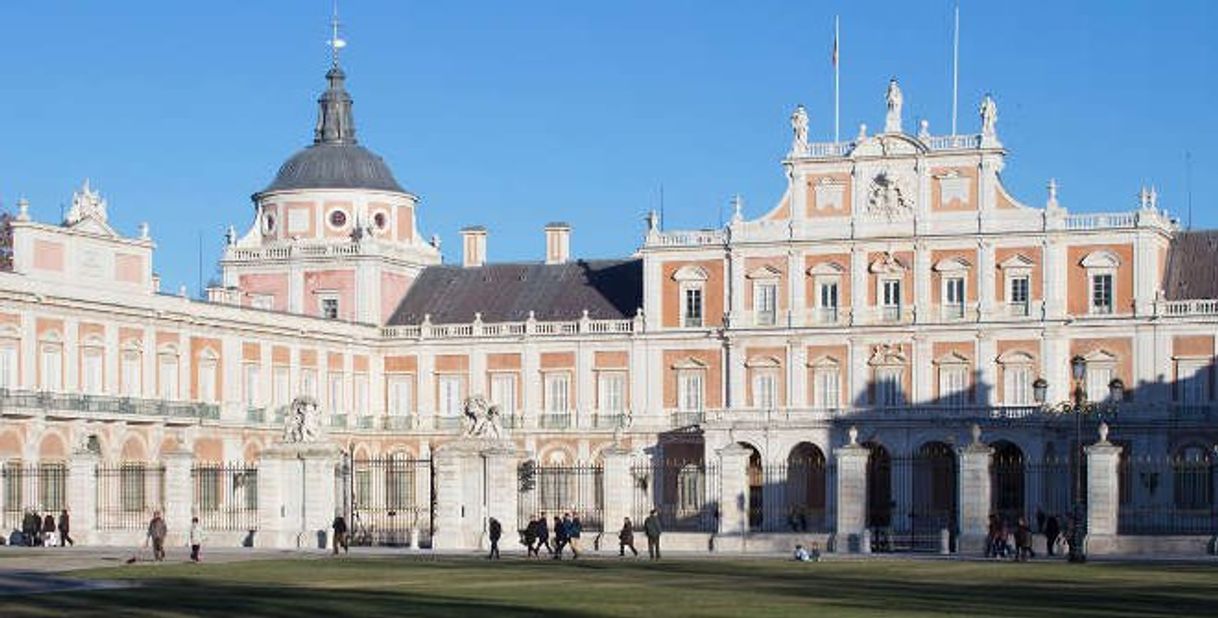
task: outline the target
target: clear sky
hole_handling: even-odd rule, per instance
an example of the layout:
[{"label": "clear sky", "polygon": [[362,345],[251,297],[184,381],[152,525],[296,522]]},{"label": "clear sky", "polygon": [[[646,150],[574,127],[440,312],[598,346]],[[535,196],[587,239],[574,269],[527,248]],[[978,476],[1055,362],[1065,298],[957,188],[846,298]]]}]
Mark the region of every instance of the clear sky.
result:
[{"label": "clear sky", "polygon": [[[347,48],[344,58],[361,142],[386,158],[402,185],[421,196],[420,230],[441,235],[447,260],[459,260],[456,230],[478,223],[490,228],[489,253],[492,261],[541,259],[543,223],[560,218],[573,224],[573,252],[580,257],[628,256],[639,245],[643,213],[657,205],[664,186],[666,228],[713,227],[728,213],[731,194],[743,194],[748,217],[770,210],[785,187],[779,161],[790,142],[789,113],[797,102],[809,107],[812,140],[832,138],[832,21],[840,13],[842,136],[853,136],[860,122],[882,127],[885,83],[895,75],[904,89],[907,131],[925,116],[936,134],[949,132],[952,1],[885,2],[843,1],[660,2],[342,0]],[[109,200],[112,223],[128,235],[147,220],[159,245],[155,266],[168,290],[198,281],[198,235],[204,236],[204,279],[212,275],[227,224],[246,230],[254,213],[248,196],[266,185],[286,156],[310,142],[327,56],[329,0],[205,1],[6,2],[0,10],[6,36],[4,94],[0,102],[0,202],[11,211],[19,195],[29,197],[35,218],[53,221],[86,176]],[[991,91],[999,104],[999,134],[1010,152],[1003,178],[1018,200],[1043,205],[1046,180],[1057,177],[1063,204],[1076,212],[1132,209],[1142,183],[1158,184],[1162,205],[1183,218],[1187,209],[1185,152],[1192,152],[1193,227],[1218,227],[1211,181],[1218,176],[1218,1],[1047,1],[961,2],[960,132],[977,131],[977,101]]]}]

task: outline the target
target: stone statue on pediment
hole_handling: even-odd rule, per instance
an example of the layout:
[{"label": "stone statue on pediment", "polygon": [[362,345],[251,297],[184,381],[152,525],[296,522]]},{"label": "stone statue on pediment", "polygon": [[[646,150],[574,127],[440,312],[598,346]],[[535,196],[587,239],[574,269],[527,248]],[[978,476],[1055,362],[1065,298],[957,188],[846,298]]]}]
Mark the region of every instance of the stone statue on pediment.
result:
[{"label": "stone statue on pediment", "polygon": [[498,405],[491,404],[481,395],[476,394],[469,397],[465,400],[463,407],[463,433],[464,437],[499,439],[502,435],[500,410]]},{"label": "stone statue on pediment", "polygon": [[809,154],[808,132],[809,122],[809,118],[804,106],[798,104],[791,116],[791,123],[793,134],[793,140],[791,150],[792,156],[805,156]]},{"label": "stone statue on pediment", "polygon": [[890,133],[900,133],[902,130],[902,120],[903,94],[895,78],[890,81],[886,95],[887,112],[885,124],[885,132]]},{"label": "stone statue on pediment", "polygon": [[979,109],[979,113],[982,123],[981,131],[983,136],[993,136],[996,134],[997,108],[995,101],[988,93],[982,99]]},{"label": "stone statue on pediment", "polygon": [[310,443],[318,442],[321,436],[320,412],[318,402],[310,396],[299,396],[292,402],[284,419],[284,427],[282,441],[289,444]]}]

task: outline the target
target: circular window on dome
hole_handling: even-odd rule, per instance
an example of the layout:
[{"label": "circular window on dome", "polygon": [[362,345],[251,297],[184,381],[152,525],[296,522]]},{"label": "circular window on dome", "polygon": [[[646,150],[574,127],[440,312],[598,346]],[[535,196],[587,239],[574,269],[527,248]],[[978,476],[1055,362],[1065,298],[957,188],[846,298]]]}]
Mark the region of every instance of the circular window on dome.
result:
[{"label": "circular window on dome", "polygon": [[339,228],[345,227],[347,220],[347,216],[345,212],[341,210],[334,210],[329,215],[329,222],[332,227]]},{"label": "circular window on dome", "polygon": [[376,229],[381,231],[385,230],[388,224],[388,218],[384,212],[378,212],[373,216],[373,221]]}]

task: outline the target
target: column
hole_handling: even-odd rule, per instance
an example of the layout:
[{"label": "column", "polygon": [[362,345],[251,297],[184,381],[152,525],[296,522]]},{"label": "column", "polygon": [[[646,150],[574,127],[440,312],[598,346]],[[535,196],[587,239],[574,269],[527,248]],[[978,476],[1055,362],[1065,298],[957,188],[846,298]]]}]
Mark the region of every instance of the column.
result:
[{"label": "column", "polygon": [[433,455],[435,499],[432,548],[448,550],[465,547],[464,531],[465,509],[463,495],[465,464],[465,453],[454,445],[436,450]]},{"label": "column", "polygon": [[518,504],[518,467],[522,455],[508,442],[490,447],[481,453],[485,466],[485,478],[484,482],[486,500],[485,507],[487,520],[482,523],[482,544],[484,549],[489,549],[489,541],[485,533],[490,518],[495,518],[500,522],[503,532],[500,543],[502,547],[509,548],[515,547],[516,532],[523,527],[517,522]]},{"label": "column", "polygon": [[870,541],[865,538],[867,502],[867,466],[870,452],[867,448],[857,443],[857,428],[851,427],[849,431],[849,443],[834,452],[837,462],[836,493],[836,532],[832,543],[834,551],[844,553],[849,552],[870,553]]},{"label": "column", "polygon": [[719,526],[718,535],[715,540],[715,549],[721,551],[743,551],[748,528],[749,490],[747,471],[749,450],[735,443],[731,443],[717,451],[720,467]]},{"label": "column", "polygon": [[977,295],[981,320],[988,320],[994,313],[994,307],[996,303],[996,273],[994,244],[990,241],[983,241],[979,243],[978,260],[978,286]]},{"label": "column", "polygon": [[[631,462],[629,449],[614,445],[602,451],[603,470],[602,479],[603,513],[603,527],[607,537],[612,537],[612,532],[619,529],[625,518],[631,516],[633,501],[633,480],[630,472]],[[632,522],[637,528],[643,524],[639,522]],[[607,546],[612,549],[613,542]]]},{"label": "column", "polygon": [[67,506],[71,516],[71,534],[76,542],[85,545],[96,545],[104,543],[105,539],[99,538],[96,523],[97,495],[97,485],[96,472],[99,461],[99,455],[89,450],[76,450],[71,455],[68,465]]},{"label": "column", "polygon": [[960,534],[957,545],[957,553],[983,553],[988,532],[988,518],[991,508],[992,497],[991,476],[990,471],[993,449],[980,440],[981,431],[979,425],[973,425],[973,442],[959,450],[958,501],[958,515]]},{"label": "column", "polygon": [[863,323],[868,310],[867,301],[868,297],[867,252],[862,247],[854,246],[851,250],[851,260],[850,271],[851,283],[850,287],[851,293],[850,304],[851,324],[857,325]]},{"label": "column", "polygon": [[287,474],[286,463],[282,458],[274,456],[273,453],[263,452],[258,462],[257,486],[258,506],[258,529],[254,536],[255,547],[288,547],[282,531],[285,517],[283,487]]},{"label": "column", "polygon": [[1113,444],[1107,440],[1108,428],[1107,423],[1101,423],[1099,431],[1099,441],[1085,448],[1087,460],[1087,522],[1085,546],[1087,553],[1105,554],[1113,552],[1118,529],[1119,491],[1118,465],[1122,447]]},{"label": "column", "polygon": [[925,241],[920,240],[915,242],[915,251],[913,271],[914,299],[914,306],[916,322],[923,323],[936,321],[939,316],[931,302],[932,297],[930,288],[932,267],[931,260],[931,253]]},{"label": "column", "polygon": [[278,444],[263,451],[259,464],[258,484],[259,520],[260,527],[255,537],[255,544],[260,547],[297,548],[326,548],[331,541],[330,535],[332,519],[342,510],[336,495],[335,471],[339,455],[337,446],[327,443],[299,443],[295,444]]},{"label": "column", "polygon": [[165,468],[164,486],[165,490],[164,499],[165,513],[163,514],[170,536],[166,542],[171,546],[179,546],[185,543],[187,536],[193,511],[193,486],[191,473],[193,461],[192,453],[184,450],[177,449],[162,455]]}]

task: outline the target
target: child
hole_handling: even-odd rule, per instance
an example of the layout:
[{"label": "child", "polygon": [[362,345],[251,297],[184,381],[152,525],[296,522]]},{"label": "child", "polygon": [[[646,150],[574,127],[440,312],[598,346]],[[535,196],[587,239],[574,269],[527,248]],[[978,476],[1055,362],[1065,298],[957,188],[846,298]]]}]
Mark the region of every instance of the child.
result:
[{"label": "child", "polygon": [[192,561],[196,563],[200,561],[200,550],[203,539],[203,532],[198,517],[192,517],[189,533],[189,541],[191,552],[190,557]]}]

